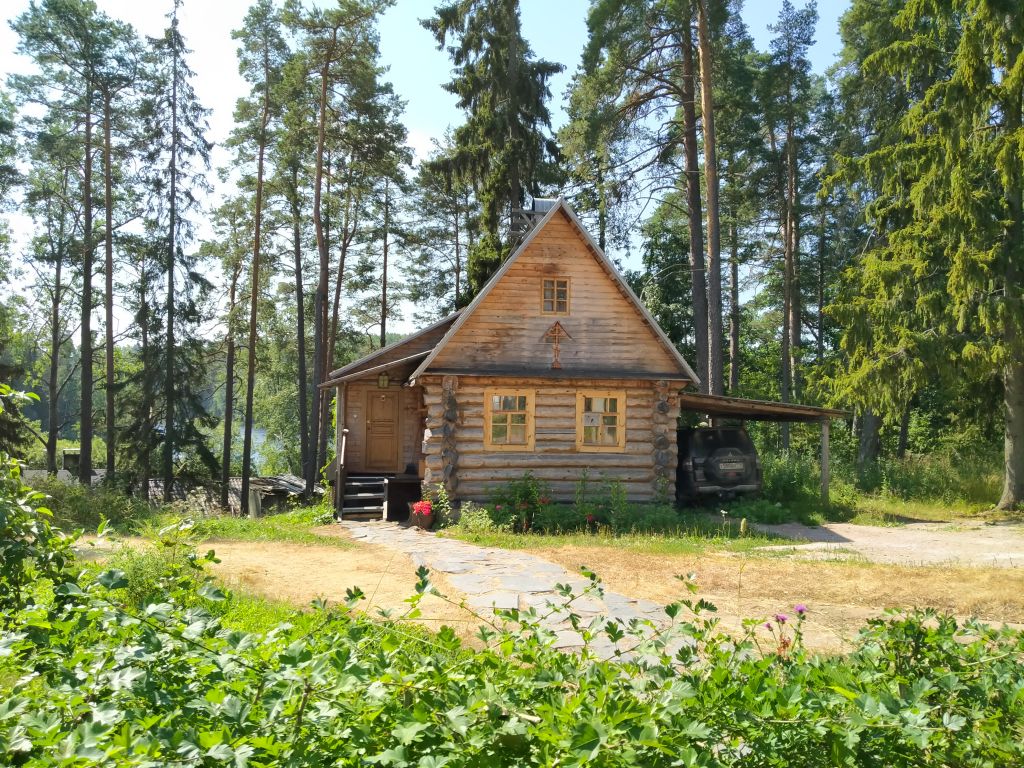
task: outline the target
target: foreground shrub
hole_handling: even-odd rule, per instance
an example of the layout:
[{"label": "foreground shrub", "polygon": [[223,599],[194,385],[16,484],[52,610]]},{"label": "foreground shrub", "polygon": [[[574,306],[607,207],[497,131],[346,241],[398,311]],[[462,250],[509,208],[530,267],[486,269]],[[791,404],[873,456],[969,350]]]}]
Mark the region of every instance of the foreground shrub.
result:
[{"label": "foreground shrub", "polygon": [[0,627],[4,624],[11,613],[24,606],[29,599],[40,580],[62,580],[71,557],[71,539],[50,525],[51,513],[44,505],[45,496],[26,486],[22,481],[20,464],[6,454],[0,452]]},{"label": "foreground shrub", "polygon": [[[44,495],[26,486],[22,479],[21,464],[5,452],[0,451],[0,627],[6,625],[13,613],[27,604],[39,587],[39,582],[49,580],[62,581],[71,556],[71,539],[52,527],[50,521],[52,514],[44,505]],[[6,384],[0,384],[0,415],[7,408],[28,396],[13,391]]]},{"label": "foreground shrub", "polygon": [[[417,619],[419,600],[432,589],[422,568],[407,614],[374,622],[354,611],[363,593],[351,589],[343,606],[316,605],[316,611],[262,631],[241,631],[227,622],[234,601],[202,575],[202,564],[215,558],[187,550],[146,561],[135,576],[119,568],[75,575],[63,568],[41,569],[48,555],[67,552],[62,537],[33,537],[34,511],[13,465],[0,488],[0,510],[17,515],[31,527],[0,530],[2,551],[18,553],[20,544],[36,546],[31,558],[5,560],[0,596],[8,605],[0,638],[0,766],[408,766],[729,766],[878,766],[1011,766],[1024,762],[1023,633],[966,623],[928,611],[870,621],[849,657],[811,656],[800,644],[805,606],[733,638],[719,629],[711,604],[688,597],[665,608],[663,621],[585,620],[573,611],[577,598],[602,589],[595,574],[581,596],[565,586],[549,606],[482,617],[478,648],[467,649],[449,628],[432,635],[394,619]],[[580,652],[562,652],[542,615],[562,614],[584,642]],[[54,588],[32,600],[12,600],[26,573],[51,579]],[[247,626],[265,625],[250,605],[244,608]],[[180,528],[165,533],[174,549],[183,545]]]},{"label": "foreground shrub", "polygon": [[[6,672],[0,684],[0,765],[23,765],[480,766],[568,765],[633,766],[872,766],[1015,765],[1024,758],[1019,736],[1024,720],[1019,668],[1024,656],[1023,636],[928,613],[872,621],[849,658],[811,657],[800,646],[800,618],[775,617],[770,634],[749,625],[745,637],[732,638],[719,631],[711,605],[690,599],[666,607],[664,626],[594,622],[571,616],[586,644],[579,654],[560,651],[534,611],[504,611],[480,631],[481,648],[469,652],[448,628],[433,636],[389,622],[375,623],[351,611],[362,593],[351,592],[347,603],[262,632],[234,631],[222,619],[227,595],[169,570],[160,600],[137,607],[125,599],[128,579],[115,569],[92,580],[58,585],[64,604],[24,608],[0,641]],[[422,570],[412,608],[430,588]],[[630,650],[604,661],[614,642]]]}]

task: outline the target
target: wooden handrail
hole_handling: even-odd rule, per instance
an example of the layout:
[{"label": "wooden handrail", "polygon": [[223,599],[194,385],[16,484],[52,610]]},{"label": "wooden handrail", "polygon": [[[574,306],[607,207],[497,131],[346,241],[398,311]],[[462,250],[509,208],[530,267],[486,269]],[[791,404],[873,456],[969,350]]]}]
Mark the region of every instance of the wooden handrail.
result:
[{"label": "wooden handrail", "polygon": [[347,444],[348,428],[343,428],[341,432],[341,442],[338,450],[336,480],[335,484],[336,506],[336,510],[340,514],[343,508],[345,488],[347,473],[345,466],[345,459]]}]

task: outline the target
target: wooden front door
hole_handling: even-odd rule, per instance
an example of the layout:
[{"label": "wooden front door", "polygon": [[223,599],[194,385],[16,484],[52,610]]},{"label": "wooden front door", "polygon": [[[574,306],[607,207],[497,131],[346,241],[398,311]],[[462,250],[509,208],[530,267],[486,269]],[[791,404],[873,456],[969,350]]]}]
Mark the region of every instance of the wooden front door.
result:
[{"label": "wooden front door", "polygon": [[399,435],[399,391],[377,389],[366,391],[366,454],[365,467],[367,471],[395,472],[398,459]]}]

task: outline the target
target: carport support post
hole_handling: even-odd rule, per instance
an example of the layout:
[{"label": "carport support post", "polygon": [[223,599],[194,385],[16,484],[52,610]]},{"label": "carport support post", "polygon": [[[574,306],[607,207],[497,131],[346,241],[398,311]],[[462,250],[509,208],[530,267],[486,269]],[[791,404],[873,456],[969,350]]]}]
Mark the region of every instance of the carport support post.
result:
[{"label": "carport support post", "polygon": [[830,468],[829,464],[830,454],[830,423],[827,417],[821,420],[821,501],[824,506],[829,506],[830,502],[829,488],[830,482]]}]

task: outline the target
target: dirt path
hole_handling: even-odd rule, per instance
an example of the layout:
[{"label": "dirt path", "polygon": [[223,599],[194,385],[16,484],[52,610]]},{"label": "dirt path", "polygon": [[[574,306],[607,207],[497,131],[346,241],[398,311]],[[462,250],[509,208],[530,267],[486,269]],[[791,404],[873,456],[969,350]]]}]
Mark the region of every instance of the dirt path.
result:
[{"label": "dirt path", "polygon": [[[212,566],[212,571],[226,586],[305,608],[317,597],[335,604],[345,601],[348,588],[359,587],[368,598],[357,605],[361,611],[377,616],[384,609],[397,619],[411,607],[404,601],[415,593],[416,567],[409,557],[393,549],[358,543],[353,548],[342,548],[329,544],[306,544],[282,541],[214,540],[203,542],[202,550],[214,549],[221,562]],[[440,591],[457,605],[428,594],[419,604],[421,615],[415,622],[433,630],[448,624],[465,640],[471,639],[480,623],[477,617],[456,604],[466,597],[439,575],[432,573],[432,580]],[[97,541],[91,537],[82,537],[79,548],[79,555],[89,559],[106,557],[117,546],[145,547],[149,543],[145,539],[132,538]],[[333,533],[335,526],[327,526],[327,530]]]},{"label": "dirt path", "polygon": [[[410,607],[405,601],[415,593],[416,567],[409,557],[397,551],[370,545],[360,545],[350,550],[331,546],[269,541],[211,541],[208,545],[215,550],[221,562],[213,567],[214,572],[227,586],[307,607],[313,599],[322,598],[334,603],[344,602],[348,588],[359,587],[368,598],[359,604],[359,610],[377,616],[381,610],[389,611],[395,619],[405,613]],[[415,622],[435,631],[443,625],[451,626],[464,639],[472,638],[480,621],[468,611],[429,594],[419,604],[421,616]],[[456,603],[465,597],[442,578],[432,575],[432,580],[441,592]]]},{"label": "dirt path", "polygon": [[769,619],[779,612],[793,616],[793,606],[804,603],[808,608],[805,637],[808,646],[819,651],[848,650],[866,621],[892,609],[929,606],[965,619],[973,616],[996,625],[1024,626],[1024,569],[933,566],[918,567],[860,562],[794,559],[781,552],[760,555],[760,550],[745,554],[711,553],[696,555],[654,555],[625,551],[617,547],[563,547],[533,550],[534,553],[570,568],[583,564],[599,573],[608,588],[663,604],[688,596],[677,576],[694,572],[699,589],[698,595],[714,604],[724,628],[741,633],[744,619]]},{"label": "dirt path", "polygon": [[[352,547],[273,541],[211,541],[221,561],[214,572],[229,586],[305,607],[317,597],[340,603],[348,587],[359,586],[369,598],[361,607],[371,615],[384,608],[396,616],[408,609],[405,599],[414,592],[416,566],[426,563],[436,586],[450,598],[484,614],[492,603],[502,607],[523,607],[545,601],[556,582],[578,581],[579,566],[585,565],[600,574],[607,592],[603,602],[590,600],[578,606],[593,614],[660,616],[657,607],[688,596],[676,576],[695,572],[702,597],[715,604],[725,629],[742,633],[744,619],[767,619],[778,613],[791,613],[795,603],[809,606],[804,638],[810,648],[829,651],[848,649],[864,622],[890,608],[930,606],[963,618],[974,616],[991,623],[1024,626],[1024,568],[1012,567],[1020,530],[980,525],[959,549],[948,526],[932,526],[923,542],[915,546],[906,529],[835,525],[798,531],[800,536],[818,535],[821,540],[810,544],[767,548],[744,554],[652,555],[603,546],[537,548],[528,553],[479,547],[460,541],[379,523],[323,526],[314,533],[350,540]],[[429,596],[421,604],[422,624],[435,630],[445,623],[470,642],[481,622],[471,611]],[[905,565],[901,562],[950,562],[955,554],[959,561],[992,563],[996,566]],[[886,561],[872,565],[859,556],[850,561],[849,550]]]},{"label": "dirt path", "polygon": [[1024,526],[1017,524],[989,524],[970,522],[956,523],[913,523],[897,527],[882,527],[835,523],[814,527],[793,523],[778,525],[754,525],[758,530],[785,537],[804,540],[811,543],[765,548],[788,552],[810,559],[831,558],[841,555],[853,553],[873,562],[909,565],[935,565],[944,564],[1024,569]]}]

